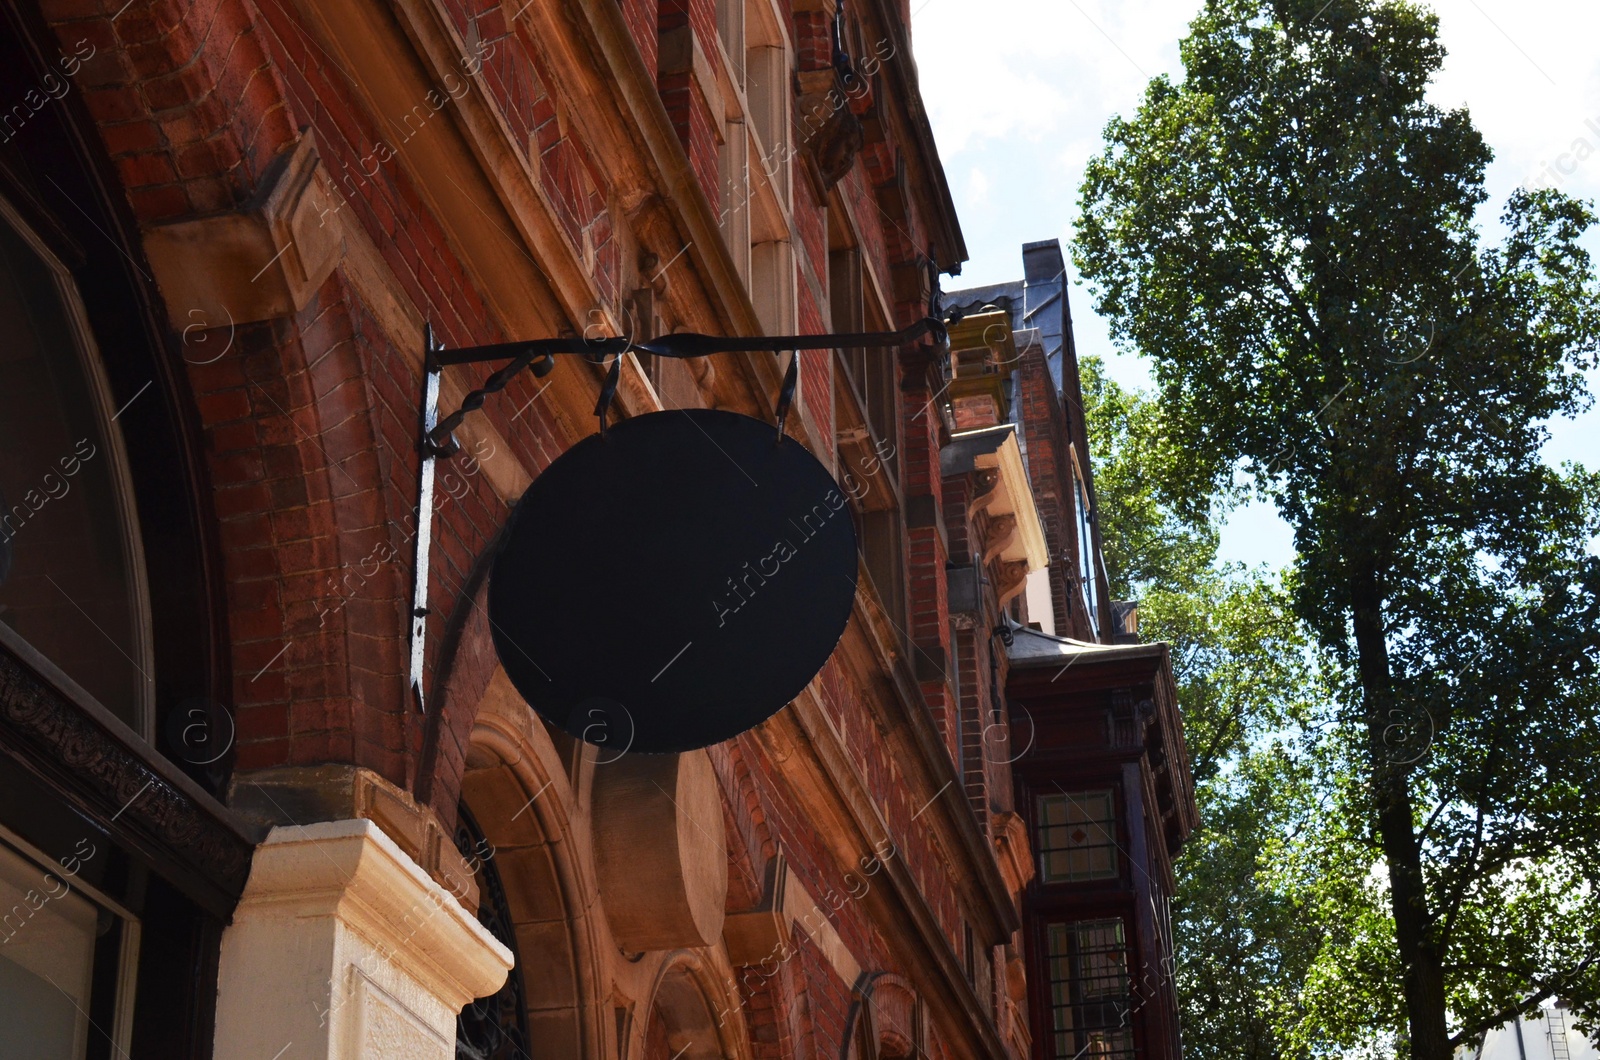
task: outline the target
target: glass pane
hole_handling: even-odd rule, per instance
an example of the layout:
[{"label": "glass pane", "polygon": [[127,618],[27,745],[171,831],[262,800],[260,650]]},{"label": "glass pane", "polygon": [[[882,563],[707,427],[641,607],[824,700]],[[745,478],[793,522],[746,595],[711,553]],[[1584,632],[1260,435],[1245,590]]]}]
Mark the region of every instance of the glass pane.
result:
[{"label": "glass pane", "polygon": [[5,1056],[10,1060],[78,1060],[86,1055],[92,962],[98,913],[94,906],[70,890],[66,880],[0,846],[0,1028],[4,1028]]},{"label": "glass pane", "polygon": [[1075,476],[1074,480],[1077,510],[1079,575],[1083,596],[1093,628],[1098,635],[1099,629],[1098,600],[1094,577],[1094,551],[1092,533],[1092,522],[1085,489],[1082,480]]},{"label": "glass pane", "polygon": [[1115,878],[1119,873],[1116,843],[1116,814],[1113,791],[1104,790],[1044,795],[1038,798],[1038,847],[1042,883],[1056,883]]},{"label": "glass pane", "polygon": [[1125,936],[1121,919],[1109,919],[1048,925],[1047,945],[1050,969],[1055,1056],[1059,1060],[1090,1057],[1129,1060],[1135,1055],[1130,1022],[1132,1011]]},{"label": "glass pane", "polygon": [[72,314],[57,284],[56,272],[0,213],[0,414],[0,619],[138,732],[143,732],[141,709],[149,680],[131,538],[119,486],[122,477],[103,425],[107,416]]}]

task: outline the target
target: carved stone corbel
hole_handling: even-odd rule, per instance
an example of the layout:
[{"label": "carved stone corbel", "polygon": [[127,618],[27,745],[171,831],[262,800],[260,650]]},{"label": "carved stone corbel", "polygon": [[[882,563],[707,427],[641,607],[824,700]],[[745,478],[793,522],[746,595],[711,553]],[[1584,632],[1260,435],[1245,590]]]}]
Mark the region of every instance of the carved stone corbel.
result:
[{"label": "carved stone corbel", "polygon": [[276,162],[256,195],[243,209],[150,226],[143,231],[145,250],[174,328],[229,326],[289,315],[303,308],[337,265],[345,250],[341,227],[333,217],[344,204],[318,157],[314,133],[307,129],[294,148]]},{"label": "carved stone corbel", "polygon": [[1024,588],[1028,571],[1028,562],[1024,559],[998,564],[998,576],[997,582],[998,606],[1003,607]]},{"label": "carved stone corbel", "polygon": [[1000,479],[1000,471],[996,468],[982,468],[973,472],[974,491],[969,506],[975,512],[986,509],[996,496],[995,491]]},{"label": "carved stone corbel", "polygon": [[850,108],[846,86],[835,69],[804,71],[796,75],[797,95],[795,116],[801,130],[800,145],[809,171],[823,197],[849,172],[865,142],[864,131],[860,121]]},{"label": "carved stone corbel", "polygon": [[985,532],[983,558],[986,563],[1007,549],[1017,537],[1019,530],[1019,523],[1015,514],[1002,514],[990,518]]}]

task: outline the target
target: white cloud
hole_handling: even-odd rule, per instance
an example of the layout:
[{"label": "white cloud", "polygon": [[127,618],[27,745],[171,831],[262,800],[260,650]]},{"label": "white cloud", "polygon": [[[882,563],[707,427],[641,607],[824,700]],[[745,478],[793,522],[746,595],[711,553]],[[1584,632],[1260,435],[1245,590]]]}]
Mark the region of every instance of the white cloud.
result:
[{"label": "white cloud", "polygon": [[968,176],[968,199],[975,204],[985,205],[989,203],[990,180],[981,168],[973,167]]}]

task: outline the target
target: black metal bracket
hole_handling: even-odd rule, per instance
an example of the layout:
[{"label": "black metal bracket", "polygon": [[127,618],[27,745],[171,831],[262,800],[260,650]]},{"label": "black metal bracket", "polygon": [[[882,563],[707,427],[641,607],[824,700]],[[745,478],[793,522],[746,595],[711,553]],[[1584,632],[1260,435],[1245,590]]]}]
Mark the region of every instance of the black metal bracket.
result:
[{"label": "black metal bracket", "polygon": [[797,382],[798,350],[904,346],[930,335],[942,343],[952,321],[930,316],[898,331],[807,335],[727,337],[685,332],[638,341],[626,337],[591,339],[576,337],[522,341],[430,351],[430,368],[504,360],[512,362],[487,377],[482,385],[463,397],[461,408],[439,420],[423,437],[423,450],[433,456],[451,456],[460,449],[450,436],[468,414],[481,408],[489,395],[501,391],[522,371],[531,368],[536,376],[546,376],[554,367],[554,356],[577,355],[599,364],[613,358],[596,410],[604,429],[605,415],[619,383],[621,356],[629,351],[684,360],[721,353],[755,351],[788,352],[792,355],[778,403],[780,428]]},{"label": "black metal bracket", "polygon": [[[428,557],[431,544],[434,482],[437,459],[453,456],[461,448],[452,435],[470,413],[481,409],[489,395],[502,391],[519,373],[530,368],[540,378],[553,371],[555,356],[576,355],[602,366],[611,358],[595,411],[604,434],[609,407],[618,388],[623,355],[631,351],[684,360],[721,353],[763,351],[791,353],[776,404],[777,440],[783,440],[784,425],[798,386],[800,351],[817,349],[892,348],[909,345],[931,335],[939,345],[948,341],[948,328],[963,318],[961,309],[945,314],[938,278],[940,271],[930,252],[927,261],[930,291],[927,316],[897,331],[775,336],[717,336],[688,332],[659,336],[644,342],[628,336],[603,338],[567,337],[511,342],[447,349],[435,343],[431,326],[425,329],[418,529],[410,643],[410,683],[417,709],[426,713],[423,683],[424,658],[428,608]],[[437,413],[442,371],[445,366],[491,362],[510,361],[464,397],[460,408],[441,419]]]},{"label": "black metal bracket", "polygon": [[489,395],[502,391],[518,374],[529,368],[540,378],[554,369],[554,356],[577,355],[599,365],[613,357],[595,409],[603,434],[609,407],[619,383],[621,358],[627,351],[685,360],[719,353],[764,351],[792,353],[777,402],[777,425],[780,435],[798,383],[799,351],[816,349],[885,348],[905,346],[931,334],[939,344],[948,340],[948,329],[963,317],[959,308],[947,316],[943,308],[938,266],[930,254],[927,260],[930,296],[926,317],[897,331],[774,336],[715,336],[691,332],[675,333],[637,342],[630,336],[604,338],[566,337],[443,349],[427,343],[425,372],[436,373],[446,366],[506,360],[512,362],[488,376],[481,386],[465,395],[460,409],[426,426],[420,444],[425,457],[449,457],[460,450],[452,435],[469,414],[481,408]]}]

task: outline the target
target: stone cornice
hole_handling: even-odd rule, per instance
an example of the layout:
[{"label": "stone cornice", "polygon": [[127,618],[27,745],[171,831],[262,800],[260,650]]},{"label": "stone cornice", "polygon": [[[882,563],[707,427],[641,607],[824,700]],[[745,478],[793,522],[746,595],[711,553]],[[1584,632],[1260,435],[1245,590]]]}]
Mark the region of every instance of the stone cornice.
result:
[{"label": "stone cornice", "polygon": [[494,993],[512,965],[512,954],[421,869],[373,822],[363,818],[274,828],[259,847],[239,909],[240,918],[301,918],[333,916],[376,946],[379,953],[395,952],[427,969],[425,979],[447,1004],[458,1009],[473,999]]},{"label": "stone cornice", "polygon": [[969,257],[922,97],[908,29],[900,22],[900,6],[897,0],[871,0],[878,20],[894,47],[893,56],[883,65],[892,77],[896,90],[885,94],[903,107],[912,142],[916,148],[914,160],[924,171],[922,180],[915,180],[912,184],[932,188],[933,215],[926,219],[942,243],[950,260],[938,262],[942,270],[954,272]]}]

